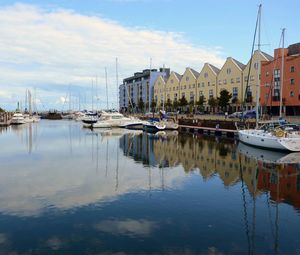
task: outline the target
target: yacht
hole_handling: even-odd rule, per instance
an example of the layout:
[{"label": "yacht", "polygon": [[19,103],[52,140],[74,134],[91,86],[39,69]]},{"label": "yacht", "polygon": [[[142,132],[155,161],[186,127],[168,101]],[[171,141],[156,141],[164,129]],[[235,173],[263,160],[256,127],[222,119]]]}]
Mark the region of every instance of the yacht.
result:
[{"label": "yacht", "polygon": [[131,121],[132,119],[125,116],[118,112],[110,112],[102,111],[100,117],[97,122],[93,123],[84,123],[83,127],[94,128],[108,128],[119,127]]},{"label": "yacht", "polygon": [[22,113],[20,112],[16,112],[13,116],[11,120],[11,125],[18,125],[25,124],[26,122],[24,117]]},{"label": "yacht", "polygon": [[243,143],[239,143],[238,146],[238,151],[248,157],[251,158],[261,161],[265,163],[287,164],[292,164],[299,163],[300,161],[300,153],[298,152],[292,152],[292,153],[284,151],[272,151],[251,146],[249,146]]},{"label": "yacht", "polygon": [[[269,149],[294,151],[300,151],[300,133],[298,125],[291,126],[286,124],[282,122],[282,113],[281,109],[282,103],[282,93],[280,93],[280,118],[275,125],[273,120],[269,123],[259,123],[259,101],[260,87],[258,81],[257,87],[256,104],[256,128],[252,129],[244,129],[238,130],[238,136],[240,141],[246,144],[258,147]],[[260,4],[258,14],[258,31],[260,31],[261,10],[261,6]],[[260,73],[260,64],[258,60],[257,77],[259,82]],[[284,28],[282,31],[282,49],[284,52]],[[258,51],[260,54],[260,36],[259,34],[258,47]],[[284,63],[284,54],[282,54],[282,63]],[[281,70],[285,70],[283,64]],[[283,73],[281,79],[283,81]],[[255,41],[254,39],[253,44],[254,46]],[[283,84],[281,82],[281,87]]]}]

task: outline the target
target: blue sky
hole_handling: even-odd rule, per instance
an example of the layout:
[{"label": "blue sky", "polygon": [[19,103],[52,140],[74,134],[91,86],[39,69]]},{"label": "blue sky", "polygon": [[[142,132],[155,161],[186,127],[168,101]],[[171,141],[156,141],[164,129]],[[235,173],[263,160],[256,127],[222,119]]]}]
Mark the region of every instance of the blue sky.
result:
[{"label": "blue sky", "polygon": [[[0,84],[0,105],[5,104],[7,108],[12,107],[20,94],[27,87],[37,87],[45,106],[59,108],[66,93],[66,87],[70,83],[86,92],[91,86],[91,80],[98,76],[98,101],[106,101],[102,98],[104,86],[104,67],[108,66],[111,101],[113,105],[116,93],[115,68],[115,58],[119,57],[120,73],[120,80],[134,72],[148,67],[150,57],[153,57],[153,66],[158,67],[163,64],[180,73],[184,72],[184,67],[190,66],[199,71],[205,62],[210,62],[220,67],[226,57],[231,56],[244,63],[249,59],[258,4],[263,3],[262,30],[262,49],[271,55],[274,48],[278,47],[282,27],[287,28],[286,39],[286,45],[299,42],[299,33],[300,21],[297,17],[300,7],[300,2],[296,0],[284,1],[269,0],[257,1],[225,0],[221,1],[163,0],[106,0],[94,1],[90,0],[80,1],[16,1],[0,0],[0,8],[2,19],[4,40],[0,41],[0,54],[4,55],[0,64],[0,68],[6,77]],[[75,62],[73,55],[75,51],[78,55]],[[6,43],[12,45],[7,51]],[[19,33],[7,32],[13,29]],[[18,22],[22,19],[22,26]],[[159,44],[166,44],[162,48]],[[62,60],[54,56],[61,56]],[[16,49],[20,49],[16,55]],[[88,43],[89,47],[84,48]],[[23,33],[21,37],[19,31]]]}]

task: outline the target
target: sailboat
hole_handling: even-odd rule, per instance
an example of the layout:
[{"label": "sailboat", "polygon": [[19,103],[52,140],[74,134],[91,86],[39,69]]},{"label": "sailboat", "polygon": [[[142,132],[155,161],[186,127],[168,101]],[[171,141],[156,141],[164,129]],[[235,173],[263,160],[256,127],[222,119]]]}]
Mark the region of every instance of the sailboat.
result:
[{"label": "sailboat", "polygon": [[[259,122],[259,101],[260,83],[260,79],[258,78],[257,90],[256,99],[257,104],[256,107],[256,129],[248,129],[238,130],[239,140],[244,143],[250,145],[268,149],[282,150],[295,151],[300,151],[300,126],[298,125],[287,124],[282,118],[280,109],[280,116],[279,120],[263,122]],[[284,28],[282,31],[282,70],[284,70]],[[257,23],[259,34],[260,32],[261,16],[261,4],[258,11]],[[283,71],[282,73],[281,82],[281,86],[280,101],[282,102]],[[258,51],[260,54],[260,33],[258,37]],[[257,74],[260,78],[260,61],[258,61],[258,72]],[[254,41],[255,43],[255,36]]]}]

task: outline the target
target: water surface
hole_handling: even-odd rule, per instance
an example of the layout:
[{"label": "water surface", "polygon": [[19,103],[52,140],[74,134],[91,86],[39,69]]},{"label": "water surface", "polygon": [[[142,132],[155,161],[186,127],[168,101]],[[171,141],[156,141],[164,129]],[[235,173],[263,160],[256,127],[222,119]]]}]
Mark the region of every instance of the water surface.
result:
[{"label": "water surface", "polygon": [[290,155],[276,152],[269,153],[240,144],[233,140],[220,140],[201,136],[179,135],[175,132],[161,133],[155,135],[118,129],[93,131],[82,128],[80,123],[69,121],[46,121],[0,130],[0,254],[195,254],[300,254],[300,246],[298,239],[300,232],[300,186],[299,163],[275,164],[276,160]]}]

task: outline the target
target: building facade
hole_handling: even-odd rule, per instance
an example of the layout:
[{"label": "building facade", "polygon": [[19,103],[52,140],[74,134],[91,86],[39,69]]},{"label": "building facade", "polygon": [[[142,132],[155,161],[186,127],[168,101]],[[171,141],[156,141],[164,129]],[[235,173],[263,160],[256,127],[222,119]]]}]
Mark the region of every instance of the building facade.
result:
[{"label": "building facade", "polygon": [[[248,62],[246,66],[243,71],[243,85],[244,89],[243,90],[244,92],[243,99],[245,102],[245,106],[248,111],[256,106],[257,90],[258,85],[259,87],[260,81],[259,73],[258,71],[261,67],[262,60],[263,61],[272,61],[273,57],[263,52],[255,51],[252,57]],[[246,90],[247,87],[247,92]]]},{"label": "building facade", "polygon": [[198,99],[197,95],[197,87],[196,85],[199,74],[198,72],[191,68],[187,67],[182,77],[180,82],[179,99],[183,97],[185,97],[187,101],[187,102],[195,104]]},{"label": "building facade", "polygon": [[169,75],[170,69],[166,68],[160,68],[159,70],[155,69],[146,69],[141,72],[137,72],[132,76],[124,79],[122,84],[119,87],[119,107],[121,111],[127,111],[130,107],[134,111],[138,111],[138,104],[141,99],[144,102],[145,106],[148,110],[154,95],[154,86],[155,82],[160,75],[167,76]]},{"label": "building facade", "polygon": [[243,71],[245,67],[245,65],[231,57],[228,57],[226,61],[220,71],[217,78],[218,78],[217,89],[217,95],[219,96],[221,91],[226,89],[228,92],[232,94],[232,98],[230,104],[232,107],[233,111],[240,111],[241,109],[242,104],[244,96],[243,77]]},{"label": "building facade", "polygon": [[154,100],[156,101],[157,107],[157,108],[161,108],[164,99],[166,103],[169,99],[172,105],[174,101],[178,101],[179,99],[180,84],[181,78],[182,76],[177,73],[173,71],[169,75],[168,79],[164,79],[161,75],[156,81],[154,87]]},{"label": "building facade", "polygon": [[217,98],[217,76],[221,70],[216,67],[208,63],[205,63],[197,79],[198,98],[199,100],[200,96],[204,96],[206,102],[205,103],[204,108],[205,106],[205,111],[209,111],[208,100],[213,97],[213,98]]},{"label": "building facade", "polygon": [[[261,71],[261,91],[260,104],[263,108],[263,111],[275,115],[279,115],[280,99],[280,87],[282,83],[282,107],[284,115],[300,115],[300,43],[298,43],[289,46],[289,47],[284,49],[284,51],[280,48],[274,50],[274,58],[272,61],[268,61],[262,62]],[[284,70],[282,71],[282,58],[284,61]],[[282,56],[282,52],[284,52],[283,59]],[[283,72],[283,83],[282,80],[282,74]]]}]

